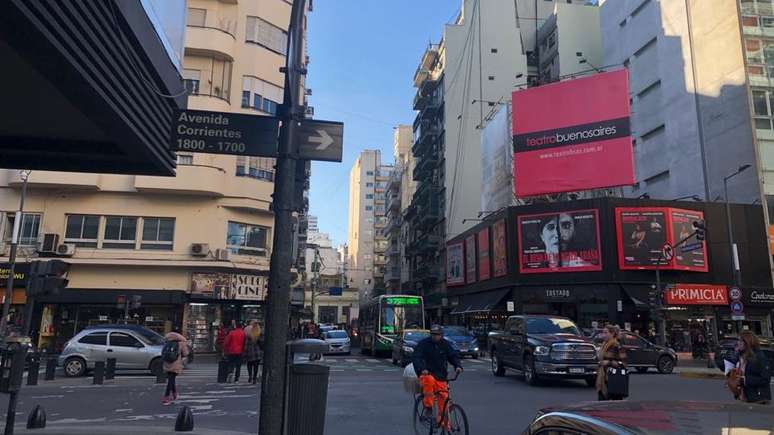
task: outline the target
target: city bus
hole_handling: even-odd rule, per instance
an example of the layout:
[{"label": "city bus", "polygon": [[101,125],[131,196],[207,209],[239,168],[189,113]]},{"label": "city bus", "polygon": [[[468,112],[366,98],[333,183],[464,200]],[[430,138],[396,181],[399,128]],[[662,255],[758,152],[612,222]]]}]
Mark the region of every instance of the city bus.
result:
[{"label": "city bus", "polygon": [[406,329],[425,329],[423,300],[421,296],[409,295],[382,295],[372,299],[359,309],[359,333],[361,341],[361,353],[375,355],[391,352],[393,340]]}]

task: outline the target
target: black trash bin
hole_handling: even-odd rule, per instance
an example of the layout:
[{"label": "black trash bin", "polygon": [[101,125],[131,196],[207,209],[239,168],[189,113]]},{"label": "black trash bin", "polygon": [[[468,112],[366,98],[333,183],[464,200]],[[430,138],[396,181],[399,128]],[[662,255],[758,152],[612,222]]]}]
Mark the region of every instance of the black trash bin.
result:
[{"label": "black trash bin", "polygon": [[291,367],[290,374],[288,422],[288,435],[324,435],[325,417],[327,406],[327,398],[329,375],[329,367],[323,365],[307,363],[303,364],[295,364]]},{"label": "black trash bin", "polygon": [[287,435],[324,435],[325,417],[327,405],[327,395],[329,375],[329,367],[324,365],[311,363],[320,359],[328,349],[328,343],[315,339],[302,339],[288,342],[289,367],[287,389]]}]

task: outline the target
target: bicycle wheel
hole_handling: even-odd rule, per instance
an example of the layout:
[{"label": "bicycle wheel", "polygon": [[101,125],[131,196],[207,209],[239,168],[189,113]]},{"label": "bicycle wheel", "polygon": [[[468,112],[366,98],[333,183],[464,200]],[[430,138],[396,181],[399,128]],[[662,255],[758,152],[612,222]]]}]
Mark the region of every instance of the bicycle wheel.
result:
[{"label": "bicycle wheel", "polygon": [[462,407],[456,404],[452,404],[448,411],[448,417],[449,429],[444,432],[449,435],[469,435],[469,426],[467,417]]},{"label": "bicycle wheel", "polygon": [[416,396],[413,415],[413,423],[414,431],[415,435],[425,435],[432,434],[431,430],[433,430],[433,423],[434,419],[427,421],[421,419],[422,414],[424,410],[423,400],[423,396],[420,394]]}]

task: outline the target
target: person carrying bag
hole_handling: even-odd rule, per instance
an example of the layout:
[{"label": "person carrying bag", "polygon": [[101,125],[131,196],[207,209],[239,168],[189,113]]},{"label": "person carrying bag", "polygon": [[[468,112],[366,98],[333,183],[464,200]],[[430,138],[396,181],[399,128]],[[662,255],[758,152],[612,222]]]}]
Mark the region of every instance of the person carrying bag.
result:
[{"label": "person carrying bag", "polygon": [[618,340],[620,330],[618,326],[614,325],[607,325],[602,332],[602,337],[605,341],[599,352],[599,367],[597,372],[596,387],[598,394],[598,400],[621,400],[629,395],[629,375],[628,370],[625,365],[626,355],[625,349],[621,346]]},{"label": "person carrying bag", "polygon": [[734,398],[745,402],[765,405],[771,403],[771,382],[772,372],[771,363],[760,349],[760,341],[750,330],[741,331],[736,349],[738,356],[736,362],[726,360],[727,385]]}]

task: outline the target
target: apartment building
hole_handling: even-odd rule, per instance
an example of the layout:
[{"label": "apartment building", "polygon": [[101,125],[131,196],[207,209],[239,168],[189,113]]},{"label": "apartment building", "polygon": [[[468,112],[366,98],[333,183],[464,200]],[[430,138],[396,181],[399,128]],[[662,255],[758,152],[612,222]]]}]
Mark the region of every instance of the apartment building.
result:
[{"label": "apartment building", "polygon": [[429,44],[414,75],[414,86],[418,89],[413,103],[417,114],[414,124],[414,144],[411,149],[417,163],[412,177],[418,184],[410,206],[403,217],[410,223],[409,252],[413,290],[425,296],[425,306],[433,317],[441,321],[451,306],[445,292],[443,259],[446,240],[471,227],[481,211],[481,131],[492,108],[509,100],[512,91],[517,87],[537,82],[539,73],[539,27],[553,14],[557,2],[584,5],[587,1],[526,1],[504,2],[496,0],[464,0],[459,15],[453,24],[446,25],[442,40],[437,44]]},{"label": "apartment building", "polygon": [[386,208],[387,212],[387,226],[386,230],[387,246],[385,272],[384,280],[387,291],[394,294],[398,293],[405,289],[411,289],[409,283],[409,272],[406,259],[406,245],[408,225],[403,219],[403,214],[410,204],[413,193],[416,188],[416,182],[412,179],[414,160],[411,150],[413,139],[412,126],[400,125],[394,129],[393,152],[394,168],[388,184]]},{"label": "apartment building", "polygon": [[[68,339],[87,325],[124,321],[124,311],[116,305],[124,297],[140,296],[140,307],[129,310],[129,322],[144,325],[163,333],[180,324],[191,339],[196,352],[215,351],[218,329],[232,321],[262,320],[272,243],[273,216],[271,209],[274,176],[273,159],[179,152],[175,177],[141,176],[33,171],[29,177],[23,222],[22,255],[23,262],[39,257],[61,257],[71,264],[69,287],[60,294],[44,297],[32,324],[54,325],[40,332],[40,344],[58,350]],[[291,2],[283,0],[240,1],[190,0],[182,76],[189,93],[188,108],[259,115],[274,115],[282,100],[283,74],[279,72],[284,63]],[[13,211],[18,207],[21,181],[18,171],[0,170],[0,233],[7,245],[13,224]],[[15,312],[24,304],[23,293],[13,299]]]}]

